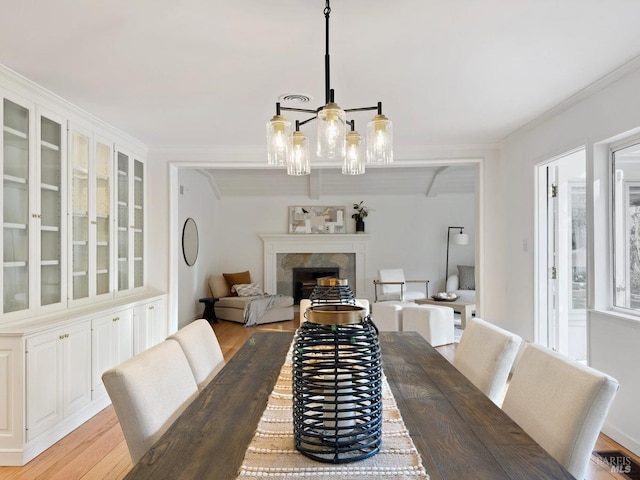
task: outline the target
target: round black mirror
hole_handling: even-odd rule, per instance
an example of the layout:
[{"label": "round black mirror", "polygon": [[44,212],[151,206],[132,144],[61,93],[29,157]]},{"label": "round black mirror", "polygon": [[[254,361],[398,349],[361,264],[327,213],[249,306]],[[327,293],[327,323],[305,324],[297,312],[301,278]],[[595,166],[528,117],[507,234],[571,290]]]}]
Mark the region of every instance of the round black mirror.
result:
[{"label": "round black mirror", "polygon": [[182,244],[184,260],[188,266],[193,266],[196,261],[198,253],[199,245],[198,231],[196,223],[193,218],[188,218],[184,223],[182,235]]}]

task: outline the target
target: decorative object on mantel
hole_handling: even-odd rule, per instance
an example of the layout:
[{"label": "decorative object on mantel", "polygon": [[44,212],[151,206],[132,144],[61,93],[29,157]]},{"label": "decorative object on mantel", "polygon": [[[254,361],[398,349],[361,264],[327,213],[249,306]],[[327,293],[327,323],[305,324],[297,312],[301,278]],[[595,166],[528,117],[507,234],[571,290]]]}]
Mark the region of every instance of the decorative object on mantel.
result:
[{"label": "decorative object on mantel", "polygon": [[373,209],[363,205],[364,201],[360,201],[362,202],[352,204],[356,213],[352,214],[352,218],[356,221],[356,233],[365,233],[365,225],[364,220]]},{"label": "decorative object on mantel", "polygon": [[380,449],[382,438],[382,383],[381,354],[377,329],[363,308],[355,304],[355,300],[346,279],[318,279],[318,284],[311,296],[311,306],[306,311],[307,322],[302,322],[295,336],[293,351],[293,418],[295,447],[302,454],[314,460],[327,463],[346,463],[366,459],[376,454]]},{"label": "decorative object on mantel", "polygon": [[289,233],[294,234],[322,234],[345,233],[345,207],[339,206],[289,206]]},{"label": "decorative object on mantel", "polygon": [[[325,106],[313,109],[281,107],[280,102],[276,103],[276,114],[267,124],[268,165],[286,165],[288,175],[310,175],[310,157],[308,140],[300,130],[301,126],[313,120],[318,120],[317,139],[317,156],[322,158],[342,160],[342,173],[352,175],[363,174],[365,169],[362,149],[363,145],[362,137],[355,130],[355,120],[346,121],[346,113],[377,110],[377,115],[367,124],[366,155],[367,163],[387,164],[393,162],[392,123],[382,113],[382,103],[378,101],[377,106],[343,109],[334,102],[334,91],[330,86],[329,23],[331,10],[328,0],[324,9],[325,23]],[[291,134],[291,122],[281,115],[282,110],[313,115],[305,120],[295,122],[295,131]],[[291,94],[280,97],[285,99],[307,97],[299,94]],[[350,133],[346,131],[347,123],[350,127]]]}]

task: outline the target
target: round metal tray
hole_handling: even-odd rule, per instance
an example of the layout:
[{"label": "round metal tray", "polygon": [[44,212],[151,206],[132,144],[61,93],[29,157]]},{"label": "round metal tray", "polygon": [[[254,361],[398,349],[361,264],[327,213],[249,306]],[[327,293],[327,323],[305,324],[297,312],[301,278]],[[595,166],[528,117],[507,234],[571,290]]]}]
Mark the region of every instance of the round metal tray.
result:
[{"label": "round metal tray", "polygon": [[320,305],[309,307],[306,311],[305,316],[309,322],[317,324],[328,325],[344,325],[361,323],[364,319],[365,315],[365,308],[355,305],[336,304],[334,305],[329,304],[327,305]]}]

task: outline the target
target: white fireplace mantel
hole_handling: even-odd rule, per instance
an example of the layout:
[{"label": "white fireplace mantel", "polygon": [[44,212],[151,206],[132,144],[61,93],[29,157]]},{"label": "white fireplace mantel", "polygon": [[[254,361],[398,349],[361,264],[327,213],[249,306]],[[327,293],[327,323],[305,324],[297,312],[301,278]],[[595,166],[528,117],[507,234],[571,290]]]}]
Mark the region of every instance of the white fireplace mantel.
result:
[{"label": "white fireplace mantel", "polygon": [[260,234],[264,247],[264,291],[271,292],[277,292],[277,254],[286,253],[355,253],[355,259],[356,291],[354,295],[359,298],[358,292],[366,292],[365,284],[366,278],[367,248],[371,235],[365,234]]}]

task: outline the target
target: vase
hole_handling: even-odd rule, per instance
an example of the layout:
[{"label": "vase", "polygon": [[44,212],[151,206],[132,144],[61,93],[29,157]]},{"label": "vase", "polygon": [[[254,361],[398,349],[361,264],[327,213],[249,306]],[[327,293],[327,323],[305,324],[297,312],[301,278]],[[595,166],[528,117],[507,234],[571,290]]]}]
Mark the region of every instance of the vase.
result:
[{"label": "vase", "polygon": [[356,223],[356,233],[364,233],[365,231],[365,224],[363,220],[357,220]]}]

